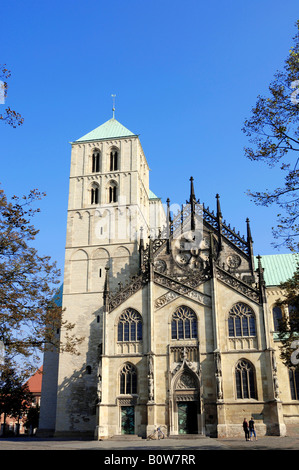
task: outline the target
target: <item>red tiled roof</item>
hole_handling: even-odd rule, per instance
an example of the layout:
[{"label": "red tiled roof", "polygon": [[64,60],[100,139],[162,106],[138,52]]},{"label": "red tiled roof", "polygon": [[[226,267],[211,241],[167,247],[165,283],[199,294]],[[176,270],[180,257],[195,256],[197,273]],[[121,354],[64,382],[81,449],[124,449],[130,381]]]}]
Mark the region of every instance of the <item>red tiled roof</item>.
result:
[{"label": "red tiled roof", "polygon": [[42,382],[42,378],[43,374],[42,375],[43,367],[42,365],[31,378],[26,382],[29,388],[30,392],[35,393],[41,393]]}]

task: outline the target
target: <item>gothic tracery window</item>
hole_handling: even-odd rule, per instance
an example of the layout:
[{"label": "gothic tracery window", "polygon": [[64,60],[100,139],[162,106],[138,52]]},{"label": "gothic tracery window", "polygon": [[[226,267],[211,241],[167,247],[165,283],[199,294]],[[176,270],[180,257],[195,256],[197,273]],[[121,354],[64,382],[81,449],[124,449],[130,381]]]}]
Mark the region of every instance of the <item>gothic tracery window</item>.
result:
[{"label": "gothic tracery window", "polygon": [[118,326],[118,342],[131,342],[142,341],[142,319],[140,314],[135,310],[131,308],[127,308],[121,315],[119,319]]},{"label": "gothic tracery window", "polygon": [[272,310],[273,317],[274,331],[276,331],[276,333],[279,329],[279,322],[282,318],[282,311],[280,307],[276,306],[274,306]]},{"label": "gothic tracery window", "polygon": [[123,367],[120,373],[120,394],[137,394],[137,373],[136,369],[132,364],[128,363],[123,366]]},{"label": "gothic tracery window", "polygon": [[229,313],[228,321],[229,337],[241,337],[256,336],[255,319],[254,313],[250,307],[242,302],[237,302],[231,309]]},{"label": "gothic tracery window", "polygon": [[171,335],[172,339],[180,340],[185,339],[193,339],[197,338],[197,318],[195,312],[191,308],[184,306],[179,306],[172,316],[171,329]]},{"label": "gothic tracery window", "polygon": [[235,370],[236,397],[239,399],[256,399],[255,374],[253,365],[249,361],[242,359],[238,361]]}]

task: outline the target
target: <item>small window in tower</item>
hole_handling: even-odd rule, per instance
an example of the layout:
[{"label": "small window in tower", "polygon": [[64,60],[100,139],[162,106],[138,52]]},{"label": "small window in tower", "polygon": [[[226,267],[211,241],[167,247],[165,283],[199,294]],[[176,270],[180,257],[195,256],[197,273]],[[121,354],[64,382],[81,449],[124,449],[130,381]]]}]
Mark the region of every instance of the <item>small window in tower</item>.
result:
[{"label": "small window in tower", "polygon": [[118,152],[116,150],[112,150],[110,153],[110,171],[117,171],[118,169]]},{"label": "small window in tower", "polygon": [[99,172],[100,170],[100,152],[98,150],[94,150],[93,154],[92,155],[92,172]]},{"label": "small window in tower", "polygon": [[98,204],[99,202],[99,190],[98,185],[97,187],[96,185],[91,188],[91,204]]},{"label": "small window in tower", "polygon": [[109,203],[113,203],[117,202],[117,186],[115,184],[111,184],[108,189],[109,193],[108,194],[108,199]]}]

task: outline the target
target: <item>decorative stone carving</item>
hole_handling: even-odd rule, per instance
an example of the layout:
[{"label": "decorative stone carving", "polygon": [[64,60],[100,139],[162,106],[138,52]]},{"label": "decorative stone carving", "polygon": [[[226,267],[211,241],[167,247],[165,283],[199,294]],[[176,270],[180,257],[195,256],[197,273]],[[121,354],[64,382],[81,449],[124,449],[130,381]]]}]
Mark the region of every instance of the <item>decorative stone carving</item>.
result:
[{"label": "decorative stone carving", "polygon": [[217,399],[219,400],[223,400],[223,390],[222,377],[221,358],[219,350],[214,352],[215,368],[215,373],[217,392]]},{"label": "decorative stone carving", "polygon": [[203,282],[209,279],[210,275],[206,272],[196,273],[192,271],[192,275],[180,276],[174,276],[170,277],[160,273],[154,272],[154,281],[158,284],[178,292],[179,294],[183,294],[190,291],[190,288],[193,289]]},{"label": "decorative stone carving", "polygon": [[181,268],[194,271],[202,270],[204,267],[204,262],[208,261],[209,249],[209,239],[207,236],[203,238],[203,234],[201,230],[197,230],[193,231],[188,231],[184,233],[177,238],[173,240],[172,249],[173,257],[175,261]]},{"label": "decorative stone carving", "polygon": [[189,373],[185,372],[183,372],[180,376],[176,385],[176,389],[180,390],[181,389],[195,389],[196,387],[195,379]]},{"label": "decorative stone carving", "polygon": [[117,307],[131,296],[140,289],[147,283],[148,279],[148,273],[144,272],[137,276],[132,277],[128,285],[125,286],[119,285],[119,291],[115,295],[110,297],[109,302],[109,311],[111,311]]},{"label": "decorative stone carving", "polygon": [[233,255],[229,255],[226,260],[228,266],[232,269],[236,269],[240,266],[241,262],[241,257],[236,254],[231,254]]},{"label": "decorative stone carving", "polygon": [[187,296],[188,297],[203,305],[209,306],[211,305],[211,301],[210,297],[199,292],[194,290],[188,290],[190,291],[179,294],[178,292],[169,291],[161,296],[157,299],[156,298],[155,303],[154,305],[155,309],[159,309],[171,302],[177,298],[181,295]]},{"label": "decorative stone carving", "polygon": [[257,303],[259,303],[259,293],[257,289],[255,289],[244,282],[238,279],[231,274],[225,271],[218,266],[216,266],[216,276],[219,280],[228,285]]},{"label": "decorative stone carving", "polygon": [[165,271],[166,269],[166,262],[164,260],[158,259],[154,262],[154,268],[156,271],[161,273]]},{"label": "decorative stone carving", "polygon": [[154,369],[153,358],[153,354],[149,354],[148,359],[148,390],[149,402],[154,402]]},{"label": "decorative stone carving", "polygon": [[277,365],[276,361],[275,352],[273,349],[271,352],[272,369],[273,375],[274,393],[275,400],[279,400],[279,397],[280,393],[278,380],[277,373]]}]

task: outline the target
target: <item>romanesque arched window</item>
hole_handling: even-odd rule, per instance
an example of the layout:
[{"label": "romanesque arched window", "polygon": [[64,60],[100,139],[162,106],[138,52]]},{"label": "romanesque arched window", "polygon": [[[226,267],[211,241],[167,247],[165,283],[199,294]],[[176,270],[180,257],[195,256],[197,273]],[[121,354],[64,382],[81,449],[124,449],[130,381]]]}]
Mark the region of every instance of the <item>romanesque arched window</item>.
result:
[{"label": "romanesque arched window", "polygon": [[108,201],[109,203],[113,203],[117,202],[117,184],[113,181],[111,181],[108,187]]},{"label": "romanesque arched window", "polygon": [[237,337],[256,336],[255,319],[254,313],[252,309],[247,305],[241,302],[237,302],[231,309],[229,313],[228,321],[229,337]]},{"label": "romanesque arched window", "polygon": [[172,339],[180,340],[185,339],[193,339],[197,338],[197,318],[195,312],[190,308],[185,306],[181,306],[177,308],[172,317],[171,328],[171,335]]},{"label": "romanesque arched window", "polygon": [[92,171],[93,173],[101,171],[100,170],[100,153],[98,149],[94,149],[92,156]]},{"label": "romanesque arched window", "polygon": [[118,342],[134,342],[142,340],[142,318],[140,314],[135,310],[131,308],[127,308],[121,315],[119,319],[118,326]]},{"label": "romanesque arched window", "polygon": [[110,171],[117,171],[118,169],[118,151],[114,149],[110,151]]},{"label": "romanesque arched window", "polygon": [[91,192],[90,194],[91,200],[91,204],[98,204],[99,202],[99,188],[97,184],[93,184],[91,188]]},{"label": "romanesque arched window", "polygon": [[273,318],[274,331],[278,331],[279,329],[279,322],[282,318],[282,311],[280,307],[276,306],[274,306],[272,310]]},{"label": "romanesque arched window", "polygon": [[235,374],[236,396],[239,399],[256,399],[255,371],[253,366],[250,362],[245,359],[238,360],[235,370]]},{"label": "romanesque arched window", "polygon": [[120,394],[137,394],[137,372],[136,367],[129,363],[126,363],[121,370],[120,375]]}]

